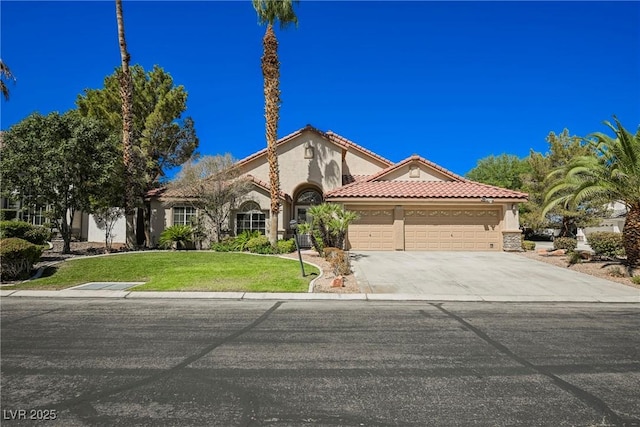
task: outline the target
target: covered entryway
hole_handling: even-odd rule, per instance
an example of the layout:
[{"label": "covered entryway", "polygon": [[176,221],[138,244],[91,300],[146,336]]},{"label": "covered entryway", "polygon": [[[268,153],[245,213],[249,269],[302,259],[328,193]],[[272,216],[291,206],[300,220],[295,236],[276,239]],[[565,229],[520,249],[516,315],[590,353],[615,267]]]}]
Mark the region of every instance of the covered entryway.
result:
[{"label": "covered entryway", "polygon": [[368,250],[393,250],[394,233],[393,226],[393,210],[358,210],[359,219],[350,225],[348,231],[348,238],[351,249]]},{"label": "covered entryway", "polygon": [[405,210],[404,229],[405,250],[412,251],[443,250],[448,251],[497,251],[502,249],[502,237],[499,226],[500,220],[500,214],[498,209],[467,209],[411,209]]}]

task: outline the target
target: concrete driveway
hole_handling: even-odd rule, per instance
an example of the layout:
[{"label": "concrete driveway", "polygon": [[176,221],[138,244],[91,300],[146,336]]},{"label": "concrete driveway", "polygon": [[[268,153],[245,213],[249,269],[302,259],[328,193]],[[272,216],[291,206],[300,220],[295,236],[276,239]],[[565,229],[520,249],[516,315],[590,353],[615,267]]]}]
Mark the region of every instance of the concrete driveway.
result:
[{"label": "concrete driveway", "polygon": [[496,252],[389,252],[385,251],[373,252],[358,251],[351,253],[353,271],[362,291],[374,294],[397,295],[398,299],[433,299],[475,301],[592,301],[615,302],[640,302],[640,290],[635,288],[522,257],[514,253]]}]

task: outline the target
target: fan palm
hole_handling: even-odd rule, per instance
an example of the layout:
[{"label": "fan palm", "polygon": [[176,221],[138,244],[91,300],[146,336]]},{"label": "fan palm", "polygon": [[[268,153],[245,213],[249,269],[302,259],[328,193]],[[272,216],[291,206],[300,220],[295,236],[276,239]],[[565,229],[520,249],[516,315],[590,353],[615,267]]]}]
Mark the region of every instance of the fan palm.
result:
[{"label": "fan palm", "polygon": [[560,204],[571,206],[590,201],[596,201],[602,203],[621,201],[626,205],[628,211],[623,231],[623,240],[629,267],[636,267],[640,261],[640,126],[634,136],[622,126],[618,119],[614,116],[615,126],[607,121],[603,122],[615,133],[615,139],[603,133],[595,133],[590,136],[589,143],[594,145],[595,155],[577,157],[564,167],[552,172],[549,177],[556,179],[545,197],[545,206],[543,214]]},{"label": "fan palm", "polygon": [[9,94],[10,96],[9,90],[4,80],[12,80],[15,82],[16,80],[8,66],[0,59],[0,90],[5,99],[5,100],[9,100]]},{"label": "fan palm", "polygon": [[282,29],[292,23],[297,24],[297,18],[293,9],[294,0],[252,0],[253,7],[256,11],[260,24],[267,26],[263,41],[263,53],[261,66],[264,80],[265,110],[267,149],[267,159],[269,166],[270,196],[271,200],[269,230],[269,241],[274,247],[277,242],[278,217],[280,206],[279,195],[280,191],[279,172],[276,147],[280,102],[279,75],[278,42],[273,27],[278,20]]},{"label": "fan palm", "polygon": [[121,58],[121,68],[119,76],[120,80],[120,91],[122,106],[122,113],[123,129],[122,133],[123,155],[123,161],[125,169],[125,186],[124,205],[127,222],[127,243],[130,247],[134,245],[133,220],[133,211],[135,191],[131,181],[134,174],[133,143],[132,139],[133,127],[133,85],[132,76],[129,65],[130,61],[130,55],[127,50],[122,5],[122,0],[116,0],[116,12],[118,32],[118,36]]}]

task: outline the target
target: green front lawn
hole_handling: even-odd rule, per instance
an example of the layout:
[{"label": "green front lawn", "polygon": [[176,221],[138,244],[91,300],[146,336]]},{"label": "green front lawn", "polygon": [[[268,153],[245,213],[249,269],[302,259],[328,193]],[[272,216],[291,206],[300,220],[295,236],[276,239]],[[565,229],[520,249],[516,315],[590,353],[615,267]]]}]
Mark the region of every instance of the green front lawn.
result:
[{"label": "green front lawn", "polygon": [[319,274],[318,269],[309,265],[305,265],[306,277],[302,278],[299,262],[293,259],[284,259],[273,256],[258,256],[241,253],[229,253],[181,251],[177,252],[142,252],[93,258],[75,259],[59,264],[42,278],[18,285],[14,289],[61,289],[89,282],[102,282],[106,281],[123,282],[147,282],[133,289],[137,291],[236,291],[259,292],[306,292],[310,281]]}]

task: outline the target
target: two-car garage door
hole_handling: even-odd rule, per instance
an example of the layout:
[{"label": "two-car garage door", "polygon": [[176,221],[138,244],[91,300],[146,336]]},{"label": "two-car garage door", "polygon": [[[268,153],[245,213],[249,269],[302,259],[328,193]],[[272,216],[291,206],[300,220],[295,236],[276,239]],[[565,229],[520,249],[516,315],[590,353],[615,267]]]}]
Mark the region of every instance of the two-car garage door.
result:
[{"label": "two-car garage door", "polygon": [[[400,223],[394,229],[394,210],[357,210],[360,219],[349,226],[349,243],[352,249],[367,250],[395,250],[400,249],[418,251],[438,250],[461,251],[486,250],[501,250],[500,213],[498,209],[472,209],[468,208],[454,209],[405,209]],[[397,238],[393,233],[403,233],[404,236]],[[404,248],[394,246],[401,245],[404,241]]]},{"label": "two-car garage door", "polygon": [[405,250],[496,250],[500,249],[501,234],[498,228],[499,220],[497,210],[449,209],[445,210],[405,210],[404,234],[405,238]]}]

